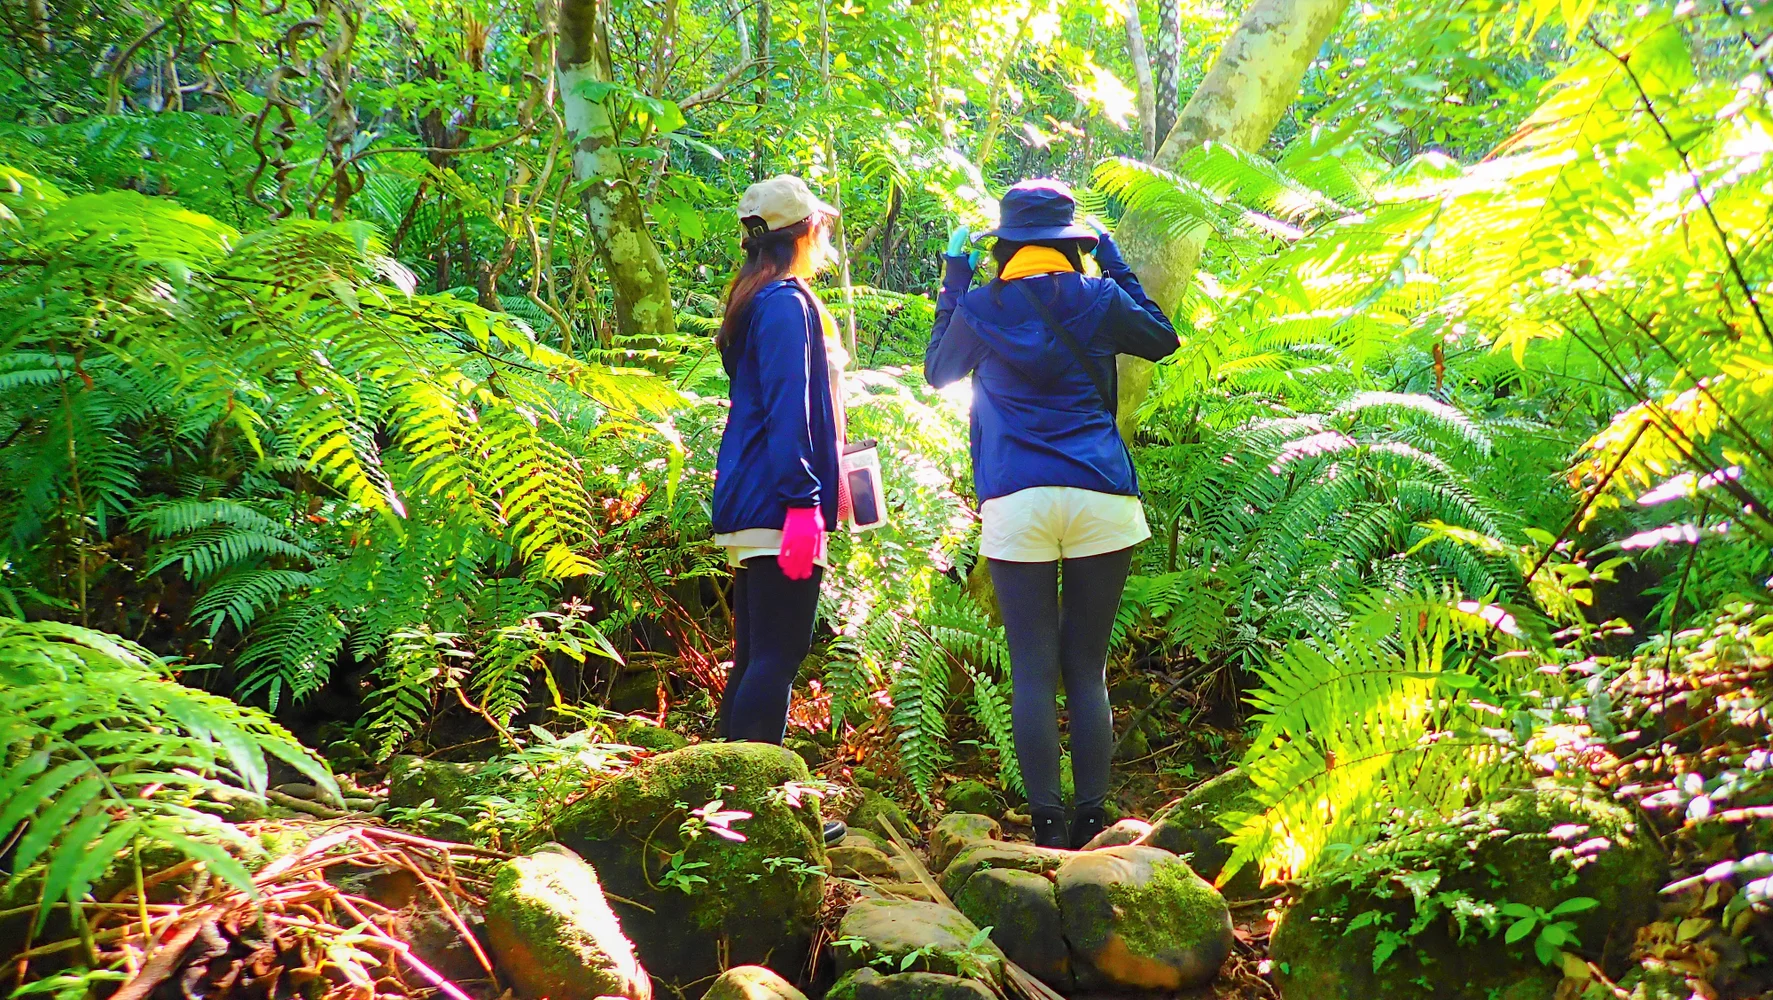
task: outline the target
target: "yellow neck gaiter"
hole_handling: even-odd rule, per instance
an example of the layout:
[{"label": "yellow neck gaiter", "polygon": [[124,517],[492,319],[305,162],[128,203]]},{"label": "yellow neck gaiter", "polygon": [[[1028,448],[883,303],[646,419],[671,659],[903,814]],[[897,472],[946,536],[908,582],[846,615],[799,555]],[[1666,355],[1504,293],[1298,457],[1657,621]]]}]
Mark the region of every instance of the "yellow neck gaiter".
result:
[{"label": "yellow neck gaiter", "polygon": [[1001,267],[999,279],[1006,281],[1032,276],[1060,272],[1071,272],[1075,270],[1064,254],[1054,248],[1030,245],[1022,247]]}]

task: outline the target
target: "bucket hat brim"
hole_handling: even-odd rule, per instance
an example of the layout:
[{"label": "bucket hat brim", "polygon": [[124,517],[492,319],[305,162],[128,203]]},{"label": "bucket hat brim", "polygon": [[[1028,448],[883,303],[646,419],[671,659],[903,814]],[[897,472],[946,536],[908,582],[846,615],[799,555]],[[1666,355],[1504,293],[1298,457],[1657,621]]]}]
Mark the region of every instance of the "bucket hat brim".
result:
[{"label": "bucket hat brim", "polygon": [[1075,223],[1067,226],[1042,226],[1000,227],[981,235],[1021,243],[1045,240],[1082,240],[1093,246],[1099,241],[1099,236],[1094,230],[1086,226]]}]

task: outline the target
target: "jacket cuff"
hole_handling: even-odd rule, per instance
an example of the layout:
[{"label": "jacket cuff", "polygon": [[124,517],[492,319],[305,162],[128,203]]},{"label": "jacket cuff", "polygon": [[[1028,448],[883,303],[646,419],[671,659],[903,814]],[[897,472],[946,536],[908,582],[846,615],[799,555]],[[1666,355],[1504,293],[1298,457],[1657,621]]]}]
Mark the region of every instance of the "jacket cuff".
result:
[{"label": "jacket cuff", "polygon": [[1125,269],[1126,265],[1118,247],[1110,236],[1104,235],[1099,238],[1094,255],[1098,263],[1105,272],[1113,268]]},{"label": "jacket cuff", "polygon": [[963,253],[959,255],[945,255],[946,267],[943,291],[965,292],[970,286],[974,275],[974,269],[971,264],[968,255]]}]

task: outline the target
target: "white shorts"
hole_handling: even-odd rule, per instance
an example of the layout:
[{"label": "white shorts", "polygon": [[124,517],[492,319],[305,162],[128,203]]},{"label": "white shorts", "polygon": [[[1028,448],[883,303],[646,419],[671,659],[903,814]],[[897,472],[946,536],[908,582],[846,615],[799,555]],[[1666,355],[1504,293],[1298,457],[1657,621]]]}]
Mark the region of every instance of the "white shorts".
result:
[{"label": "white shorts", "polygon": [[1130,547],[1152,537],[1139,498],[1070,487],[1032,487],[986,501],[981,508],[982,527],[981,556],[1013,562],[1045,562],[1098,555]]}]

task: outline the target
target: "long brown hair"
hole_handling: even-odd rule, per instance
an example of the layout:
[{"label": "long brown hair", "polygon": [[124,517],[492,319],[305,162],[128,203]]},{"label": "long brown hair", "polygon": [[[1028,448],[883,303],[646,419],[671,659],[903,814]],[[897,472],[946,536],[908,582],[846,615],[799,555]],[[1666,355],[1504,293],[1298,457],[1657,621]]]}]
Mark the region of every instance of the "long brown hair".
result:
[{"label": "long brown hair", "polygon": [[747,256],[727,288],[724,316],[716,338],[716,347],[723,352],[738,341],[745,329],[752,300],[763,287],[788,275],[799,251],[799,244],[813,232],[819,219],[816,215],[776,230],[764,230],[762,220],[754,217],[741,220],[748,234],[741,244]]}]

